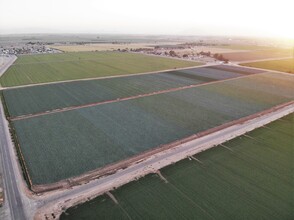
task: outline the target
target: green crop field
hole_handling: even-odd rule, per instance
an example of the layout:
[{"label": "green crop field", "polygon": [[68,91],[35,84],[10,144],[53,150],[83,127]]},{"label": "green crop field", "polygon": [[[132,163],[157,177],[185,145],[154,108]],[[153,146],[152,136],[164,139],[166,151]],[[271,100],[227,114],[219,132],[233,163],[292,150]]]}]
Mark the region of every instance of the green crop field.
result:
[{"label": "green crop field", "polygon": [[188,67],[200,65],[200,63],[179,60],[166,58],[156,57],[139,54],[112,52],[82,52],[78,53],[72,53],[20,56],[12,66],[4,73],[0,79],[0,84],[4,87],[41,83],[89,78],[139,73],[143,72],[156,71],[175,68]]},{"label": "green crop field", "polygon": [[290,73],[294,73],[294,58],[291,59],[275,60],[258,62],[248,63],[241,64],[241,65],[246,66],[260,68],[279,71]]},{"label": "green crop field", "polygon": [[263,72],[246,68],[230,68],[218,66],[212,67],[205,67],[188,69],[161,73],[141,75],[133,75],[126,77],[81,81],[70,82],[28,87],[4,90],[3,92],[9,112],[12,117],[37,113],[74,106],[77,106],[128,97],[185,86],[192,85],[219,80],[237,77],[250,74]]},{"label": "green crop field", "polygon": [[263,73],[231,80],[168,93],[108,104],[78,109],[66,112],[62,112],[13,121],[13,125],[15,129],[29,173],[34,184],[40,184],[51,183],[87,172],[138,154],[156,147],[191,135],[239,118],[244,117],[283,103],[293,100],[294,78],[290,75],[286,75],[271,73]]},{"label": "green crop field", "polygon": [[224,144],[232,150],[231,151],[220,146],[211,149],[194,156],[202,162],[202,164],[194,160],[184,160],[161,170],[162,175],[167,179],[168,183],[163,182],[156,174],[149,175],[135,182],[130,183],[112,192],[119,204],[115,204],[107,195],[99,196],[93,200],[69,209],[61,215],[61,220],[96,219],[176,219],[230,219],[234,220],[243,219],[275,219],[285,220],[294,218],[293,206],[294,184],[293,164],[294,143],[293,130],[294,114],[291,114],[266,126],[266,128],[259,128],[243,136],[236,138]]}]

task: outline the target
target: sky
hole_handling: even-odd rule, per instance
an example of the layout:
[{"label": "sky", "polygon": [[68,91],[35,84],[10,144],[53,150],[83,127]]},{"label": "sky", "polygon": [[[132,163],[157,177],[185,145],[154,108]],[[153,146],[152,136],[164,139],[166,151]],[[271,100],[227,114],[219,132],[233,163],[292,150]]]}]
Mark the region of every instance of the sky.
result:
[{"label": "sky", "polygon": [[96,33],[141,34],[165,34],[188,35],[256,36],[294,38],[294,0],[191,0],[82,0],[0,0],[0,34],[31,33]]}]

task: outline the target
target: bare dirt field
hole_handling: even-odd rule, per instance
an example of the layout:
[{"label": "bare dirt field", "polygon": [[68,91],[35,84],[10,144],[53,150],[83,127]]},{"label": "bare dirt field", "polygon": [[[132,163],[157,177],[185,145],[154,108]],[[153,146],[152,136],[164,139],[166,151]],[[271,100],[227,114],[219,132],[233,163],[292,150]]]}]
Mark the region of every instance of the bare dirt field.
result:
[{"label": "bare dirt field", "polygon": [[[196,46],[189,49],[179,50],[178,52],[191,52],[198,53],[202,51],[207,52],[209,51],[214,54],[215,53],[228,53],[243,52],[247,52],[248,50],[239,49],[223,48],[219,47],[205,46]],[[177,50],[175,51],[177,52]]]},{"label": "bare dirt field", "polygon": [[[121,43],[117,44],[109,43],[97,43],[95,44],[73,45],[57,45],[52,46],[50,45],[49,47],[53,48],[66,52],[74,52],[93,51],[109,51],[116,50],[121,49],[119,50],[126,49],[131,49],[148,48],[152,48],[157,44],[153,43]],[[178,42],[168,42],[169,46],[171,44],[178,44]],[[165,44],[161,42],[160,44]]]}]

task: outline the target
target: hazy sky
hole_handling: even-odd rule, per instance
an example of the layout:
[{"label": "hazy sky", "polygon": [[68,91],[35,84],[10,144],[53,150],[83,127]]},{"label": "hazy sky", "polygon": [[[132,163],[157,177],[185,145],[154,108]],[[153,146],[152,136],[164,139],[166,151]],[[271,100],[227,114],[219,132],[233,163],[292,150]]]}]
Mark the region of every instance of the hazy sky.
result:
[{"label": "hazy sky", "polygon": [[54,33],[58,32],[65,33],[105,33],[160,34],[184,34],[207,35],[241,35],[279,37],[289,37],[294,38],[294,0],[183,0],[72,0],[0,0],[0,34],[15,33]]}]

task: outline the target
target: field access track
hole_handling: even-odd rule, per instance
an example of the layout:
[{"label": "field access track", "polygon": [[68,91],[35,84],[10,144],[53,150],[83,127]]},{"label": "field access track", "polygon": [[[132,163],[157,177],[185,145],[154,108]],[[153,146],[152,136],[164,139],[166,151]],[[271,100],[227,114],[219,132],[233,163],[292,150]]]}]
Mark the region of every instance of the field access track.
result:
[{"label": "field access track", "polygon": [[264,72],[247,68],[228,66],[220,66],[202,67],[192,68],[167,72],[139,75],[135,75],[124,77],[83,81],[79,81],[44,85],[4,90],[3,93],[10,116],[13,119],[28,117],[32,117],[36,114],[45,114],[56,111],[60,111],[95,105],[101,103],[116,101],[130,97],[140,96],[146,94],[161,93],[168,92],[169,90],[189,88],[190,86],[199,85],[205,83],[244,76]]},{"label": "field access track", "polygon": [[68,178],[77,176],[117,162],[169,143],[176,141],[221,125],[265,110],[294,100],[294,77],[290,75],[271,73],[262,73],[249,76],[183,90],[96,106],[19,120],[13,121],[12,124],[15,129],[28,172],[34,185],[53,183]]},{"label": "field access track", "polygon": [[292,114],[223,144],[193,156],[198,160],[183,160],[173,165],[163,168],[160,172],[165,181],[155,174],[151,174],[137,181],[127,184],[116,190],[111,192],[117,204],[106,194],[76,207],[69,208],[66,212],[61,215],[61,220],[90,219],[175,219],[269,219],[293,219],[293,196],[294,192],[293,181],[293,171],[294,167],[293,158],[293,132],[294,114]]}]

